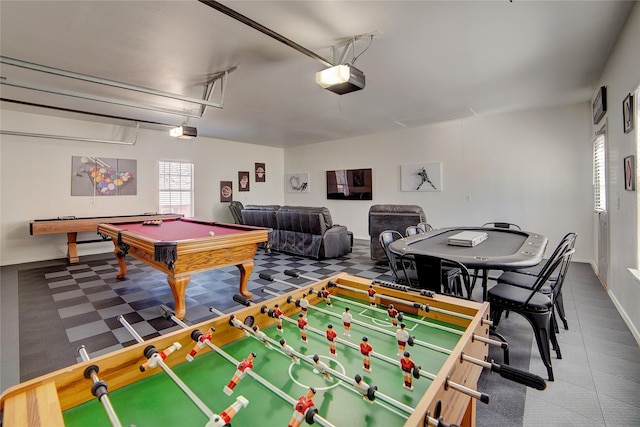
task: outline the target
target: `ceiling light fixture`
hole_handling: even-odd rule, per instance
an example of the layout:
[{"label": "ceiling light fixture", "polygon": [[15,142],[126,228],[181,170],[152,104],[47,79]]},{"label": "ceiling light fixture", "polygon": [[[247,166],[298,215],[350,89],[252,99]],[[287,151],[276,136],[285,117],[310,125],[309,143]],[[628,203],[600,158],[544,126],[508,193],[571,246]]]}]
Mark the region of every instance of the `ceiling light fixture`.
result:
[{"label": "ceiling light fixture", "polygon": [[197,129],[198,128],[184,125],[172,128],[169,132],[170,136],[177,138],[184,139],[192,139],[197,137]]},{"label": "ceiling light fixture", "polygon": [[365,76],[362,71],[349,64],[340,64],[316,73],[316,83],[326,89],[340,95],[363,89],[365,85]]}]

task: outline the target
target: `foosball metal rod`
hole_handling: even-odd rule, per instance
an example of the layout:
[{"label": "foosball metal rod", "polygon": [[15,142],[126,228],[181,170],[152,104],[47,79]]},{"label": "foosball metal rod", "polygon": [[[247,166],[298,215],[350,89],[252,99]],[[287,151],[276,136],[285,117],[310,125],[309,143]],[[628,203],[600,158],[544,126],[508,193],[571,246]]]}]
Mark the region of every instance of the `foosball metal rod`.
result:
[{"label": "foosball metal rod", "polygon": [[[121,427],[121,423],[112,405],[108,396],[107,384],[99,379],[98,375],[99,369],[96,365],[91,365],[85,369],[84,375],[88,380],[89,378],[93,381],[92,392],[97,398],[103,406],[106,413],[113,427]],[[91,360],[83,344],[78,348],[78,352],[82,360],[85,362]]]},{"label": "foosball metal rod", "polygon": [[[165,364],[163,360],[159,360],[158,364],[178,386],[207,417],[210,421],[215,415],[197,395],[177,376],[169,366]],[[142,343],[145,341],[126,320],[122,315],[118,317],[119,321],[135,339],[138,343]]]},{"label": "foosball metal rod", "polygon": [[[291,405],[296,405],[297,400],[287,394],[264,378],[252,370],[247,370],[246,374],[258,382],[266,388],[277,395]],[[236,366],[241,362],[217,346],[207,339],[204,342],[207,346],[230,362],[235,366]],[[188,329],[188,325],[179,319],[165,306],[161,306],[161,310],[165,313],[165,317],[167,317],[183,328]],[[335,427],[333,424],[316,413],[313,418],[313,420],[324,427]]]}]

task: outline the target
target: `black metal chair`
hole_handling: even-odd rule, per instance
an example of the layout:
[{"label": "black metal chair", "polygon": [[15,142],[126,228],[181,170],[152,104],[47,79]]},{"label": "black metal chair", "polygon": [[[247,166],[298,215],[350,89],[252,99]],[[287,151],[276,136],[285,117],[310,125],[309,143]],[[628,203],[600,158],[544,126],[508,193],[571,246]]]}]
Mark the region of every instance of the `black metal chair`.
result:
[{"label": "black metal chair", "polygon": [[233,217],[235,223],[238,224],[244,224],[241,211],[245,208],[244,207],[242,203],[238,201],[231,201],[229,205],[229,208]]},{"label": "black metal chair", "polygon": [[435,280],[440,280],[439,286],[435,286],[431,283],[430,288],[439,288],[435,290],[448,295],[470,299],[471,297],[471,275],[466,266],[459,262],[454,260],[423,255],[415,255],[416,270],[422,287],[426,287],[427,282],[432,282]]},{"label": "black metal chair", "polygon": [[422,232],[432,231],[434,228],[429,224],[425,222],[421,222],[417,224],[417,227],[422,230]]},{"label": "black metal chair", "polygon": [[[561,290],[568,265],[568,261],[576,249],[567,249],[559,253],[549,261],[536,280],[532,289],[527,289],[505,283],[500,283],[488,290],[488,301],[490,305],[490,309],[495,329],[499,324],[502,312],[507,311],[518,313],[527,319],[533,328],[538,348],[543,362],[547,369],[549,382],[554,380],[549,343],[553,345],[558,359],[562,358],[552,322],[552,311],[556,299]],[[558,274],[558,285],[552,288],[551,293],[545,294],[541,292],[542,288],[548,284],[549,278],[554,274]]]},{"label": "black metal chair", "polygon": [[405,230],[405,236],[408,237],[414,235],[420,234],[424,232],[422,229],[417,226],[408,226]]},{"label": "black metal chair", "polygon": [[396,282],[406,284],[410,286],[418,284],[418,278],[417,273],[413,265],[412,260],[408,260],[394,255],[389,249],[388,246],[395,241],[404,237],[401,233],[395,230],[383,230],[379,236],[379,241],[387,259],[392,273]]},{"label": "black metal chair", "polygon": [[[505,272],[497,279],[497,283],[506,283],[527,289],[532,289],[538,276],[542,273],[545,268],[549,268],[549,262],[561,252],[574,248],[577,234],[572,232],[565,235],[555,249],[550,258],[533,267]],[[559,292],[554,302],[554,319],[557,312],[563,323],[564,329],[568,331],[568,322],[565,314],[563,302],[562,293]],[[560,274],[552,274],[549,278],[547,283],[542,287],[541,292],[548,294],[552,293],[552,288],[558,285]],[[556,332],[559,332],[557,324],[554,320],[554,328]],[[571,256],[565,261],[570,264]]]}]

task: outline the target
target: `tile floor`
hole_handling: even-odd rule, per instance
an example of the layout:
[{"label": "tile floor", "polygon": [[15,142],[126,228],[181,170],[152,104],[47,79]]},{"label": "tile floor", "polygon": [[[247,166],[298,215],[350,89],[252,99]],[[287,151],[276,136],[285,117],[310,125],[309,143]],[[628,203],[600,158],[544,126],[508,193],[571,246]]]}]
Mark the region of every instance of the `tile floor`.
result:
[{"label": "tile floor", "polygon": [[[92,357],[128,345],[132,341],[115,319],[122,313],[146,339],[176,329],[169,322],[158,316],[157,305],[172,303],[172,298],[162,274],[130,259],[126,281],[116,280],[117,264],[110,254],[82,258],[79,264],[71,266],[60,260],[1,267],[0,291],[0,391],[18,382],[76,362],[78,345],[84,344]],[[542,392],[504,381],[497,374],[483,373],[480,383],[493,398],[489,405],[478,404],[478,426],[594,425],[603,426],[640,426],[640,349],[588,264],[573,263],[565,282],[564,297],[570,330],[561,330],[559,337],[563,360],[552,359],[556,381],[548,383],[546,390]],[[305,283],[304,279],[292,279],[280,274],[286,269],[298,269],[313,277],[324,277],[341,271],[369,278],[391,279],[387,270],[369,259],[368,241],[356,240],[353,253],[338,259],[318,261],[281,254],[268,254],[260,249],[255,262],[256,266],[249,286],[257,302],[270,297],[260,289],[289,290],[289,286],[257,278],[259,273],[274,274],[295,284]],[[238,272],[234,267],[194,275],[188,289],[186,321],[195,323],[211,316],[209,309],[212,305],[216,311],[227,313],[240,307],[231,298],[237,291]],[[520,316],[513,315],[501,321],[499,330],[511,343],[511,364],[547,378],[530,327]],[[498,364],[502,361],[502,351],[491,351]]]}]

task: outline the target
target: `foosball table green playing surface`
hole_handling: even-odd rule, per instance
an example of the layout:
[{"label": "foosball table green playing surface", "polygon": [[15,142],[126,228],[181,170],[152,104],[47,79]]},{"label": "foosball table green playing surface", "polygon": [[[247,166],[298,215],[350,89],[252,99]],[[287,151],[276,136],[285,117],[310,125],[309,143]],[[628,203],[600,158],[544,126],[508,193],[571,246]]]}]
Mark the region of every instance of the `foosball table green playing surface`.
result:
[{"label": "foosball table green playing surface", "polygon": [[373,426],[475,425],[475,405],[478,400],[488,402],[488,396],[475,390],[488,350],[488,304],[376,284],[369,280],[340,273],[329,279],[317,281],[285,294],[267,291],[274,297],[258,305],[246,300],[247,308],[194,325],[187,325],[168,313],[179,327],[177,331],[146,341],[137,335],[134,326],[121,319],[122,323],[138,341],[136,345],[90,360],[84,352],[83,362],[21,384],[6,391],[0,399],[5,425],[55,425],[78,426],[92,425],[179,426],[297,426],[312,422],[324,426]]}]

